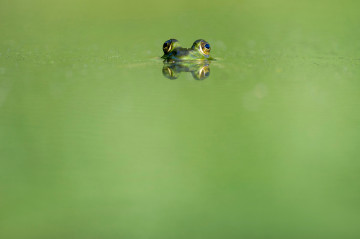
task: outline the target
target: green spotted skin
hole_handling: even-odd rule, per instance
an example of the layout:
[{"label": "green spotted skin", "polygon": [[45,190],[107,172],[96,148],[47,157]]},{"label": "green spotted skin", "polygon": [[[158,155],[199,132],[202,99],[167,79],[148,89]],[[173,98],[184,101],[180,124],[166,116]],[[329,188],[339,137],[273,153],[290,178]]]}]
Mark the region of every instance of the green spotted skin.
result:
[{"label": "green spotted skin", "polygon": [[166,41],[163,46],[164,55],[162,57],[166,62],[187,61],[204,61],[214,60],[210,55],[210,44],[208,43],[204,40],[200,39],[194,42],[194,43],[191,48],[183,48],[176,39],[171,39],[167,41]]}]

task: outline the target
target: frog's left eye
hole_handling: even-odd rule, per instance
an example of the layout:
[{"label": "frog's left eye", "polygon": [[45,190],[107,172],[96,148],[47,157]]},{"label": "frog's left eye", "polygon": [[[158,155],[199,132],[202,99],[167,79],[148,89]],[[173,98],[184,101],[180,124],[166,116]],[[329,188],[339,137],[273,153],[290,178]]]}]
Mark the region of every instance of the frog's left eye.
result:
[{"label": "frog's left eye", "polygon": [[165,54],[169,52],[170,52],[171,48],[172,48],[171,43],[171,41],[170,40],[166,41],[163,45],[163,50]]},{"label": "frog's left eye", "polygon": [[167,41],[163,44],[163,50],[165,54],[169,53],[173,48],[173,44],[176,42],[179,42],[175,39],[171,39]]}]

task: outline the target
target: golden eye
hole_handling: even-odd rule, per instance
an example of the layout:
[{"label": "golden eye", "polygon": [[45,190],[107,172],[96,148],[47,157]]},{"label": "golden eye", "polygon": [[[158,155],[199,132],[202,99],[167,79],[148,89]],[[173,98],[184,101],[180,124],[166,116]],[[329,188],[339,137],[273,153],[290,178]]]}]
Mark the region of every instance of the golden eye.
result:
[{"label": "golden eye", "polygon": [[204,41],[201,43],[201,52],[202,50],[203,54],[208,55],[210,54],[210,50],[211,50],[210,44]]},{"label": "golden eye", "polygon": [[172,46],[171,41],[172,40],[170,40],[166,41],[163,45],[163,50],[165,54],[171,51]]},{"label": "golden eye", "polygon": [[170,39],[164,43],[163,46],[163,50],[165,54],[169,53],[177,47],[178,47],[178,43],[177,45],[178,40],[174,39]]}]

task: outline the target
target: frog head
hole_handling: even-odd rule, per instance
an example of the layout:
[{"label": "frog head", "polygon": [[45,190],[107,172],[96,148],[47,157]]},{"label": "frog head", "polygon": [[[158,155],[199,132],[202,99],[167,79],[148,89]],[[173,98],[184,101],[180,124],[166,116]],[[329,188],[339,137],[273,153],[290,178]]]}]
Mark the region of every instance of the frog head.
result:
[{"label": "frog head", "polygon": [[177,39],[171,39],[169,40],[168,40],[163,44],[163,48],[164,54],[162,57],[166,61],[170,62],[179,61],[190,61],[209,60],[213,60],[213,59],[210,55],[210,44],[204,40],[200,39],[194,42],[191,48],[185,48],[181,47]]}]

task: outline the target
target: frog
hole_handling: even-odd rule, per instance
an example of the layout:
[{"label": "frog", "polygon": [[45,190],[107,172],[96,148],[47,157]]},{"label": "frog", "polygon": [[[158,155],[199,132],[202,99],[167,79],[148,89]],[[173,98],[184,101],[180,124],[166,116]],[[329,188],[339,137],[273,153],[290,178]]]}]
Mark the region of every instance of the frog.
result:
[{"label": "frog", "polygon": [[163,50],[164,54],[161,58],[166,62],[192,61],[210,61],[215,59],[210,56],[210,51],[211,49],[210,44],[206,41],[202,39],[199,39],[194,42],[191,48],[184,48],[182,47],[177,39],[168,39],[163,45]]}]

